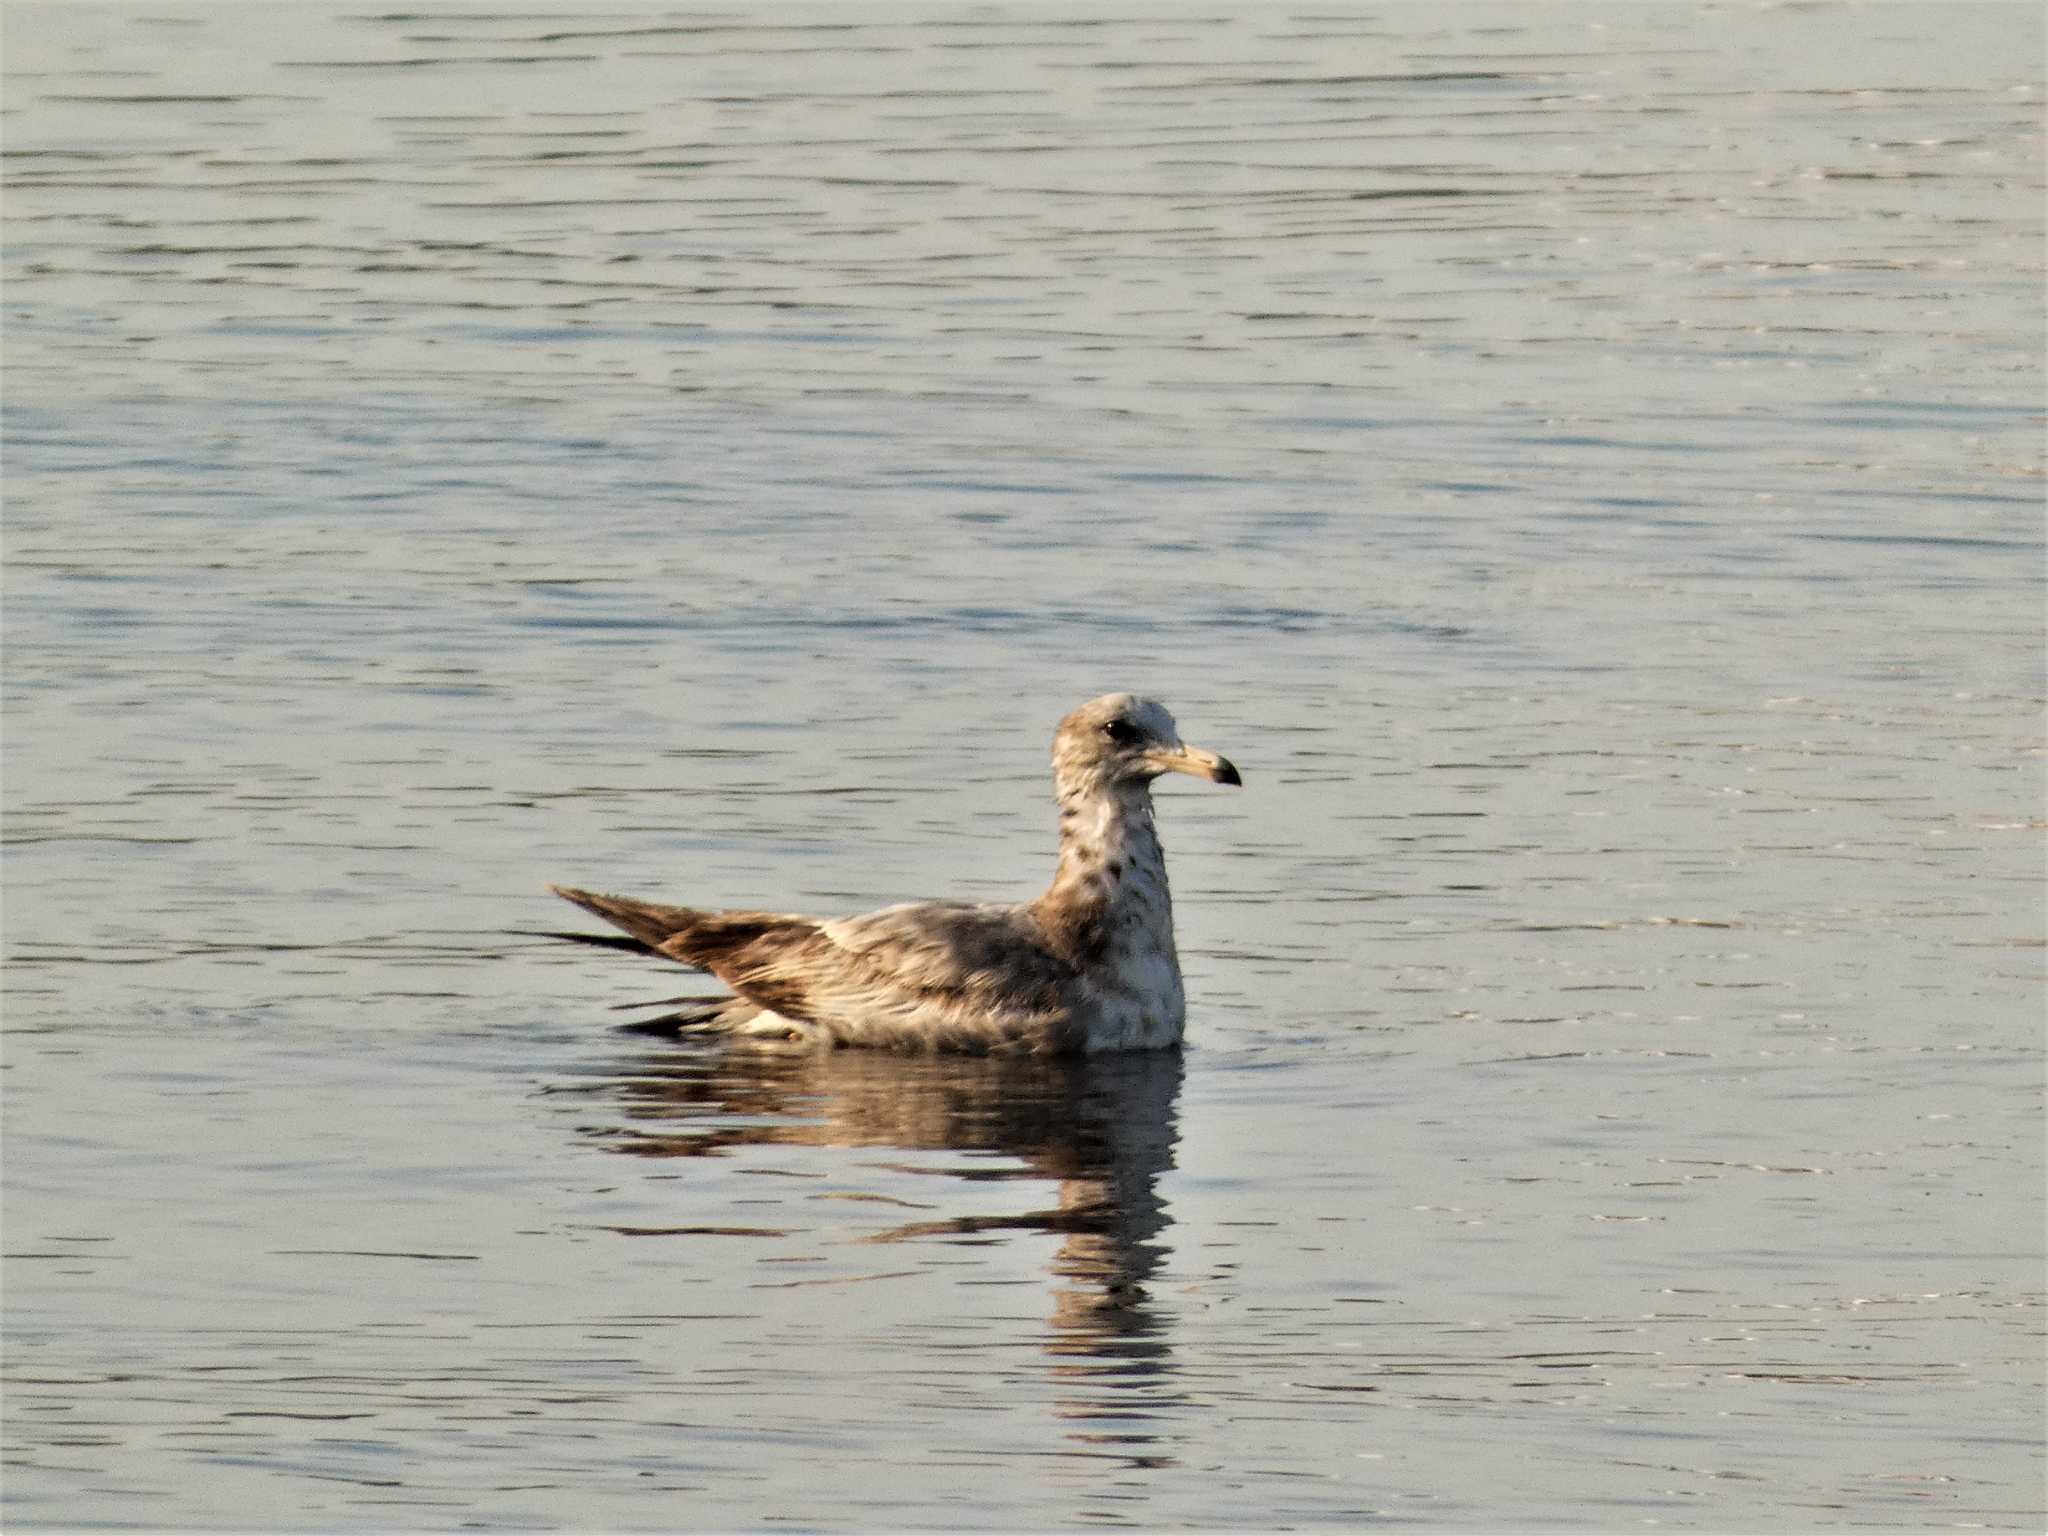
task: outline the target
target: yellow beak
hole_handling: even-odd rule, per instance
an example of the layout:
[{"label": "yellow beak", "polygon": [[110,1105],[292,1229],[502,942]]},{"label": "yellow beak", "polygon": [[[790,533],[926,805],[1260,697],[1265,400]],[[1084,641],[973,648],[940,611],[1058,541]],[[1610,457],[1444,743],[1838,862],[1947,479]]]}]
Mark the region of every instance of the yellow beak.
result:
[{"label": "yellow beak", "polygon": [[1160,772],[1177,772],[1203,778],[1215,783],[1241,786],[1243,781],[1237,769],[1228,759],[1210,751],[1182,744],[1177,749],[1147,754],[1146,761]]}]

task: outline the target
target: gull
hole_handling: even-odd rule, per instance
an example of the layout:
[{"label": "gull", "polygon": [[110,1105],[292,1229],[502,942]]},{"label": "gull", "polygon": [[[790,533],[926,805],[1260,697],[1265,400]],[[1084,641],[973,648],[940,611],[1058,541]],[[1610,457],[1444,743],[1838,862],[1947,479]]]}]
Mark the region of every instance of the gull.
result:
[{"label": "gull", "polygon": [[1045,893],[1025,903],[917,902],[838,919],[758,911],[707,911],[550,886],[550,890],[615,925],[649,951],[716,976],[734,996],[700,1000],[674,1020],[679,1029],[745,1039],[793,1041],[808,1045],[1055,1054],[1170,1049],[1182,1041],[1186,1009],[1163,853],[1155,827],[1150,785],[1165,773],[1187,773],[1219,784],[1242,785],[1238,771],[1225,757],[1185,744],[1163,704],[1116,692],[1084,703],[1060,721],[1051,750],[1061,838],[1056,871]]}]

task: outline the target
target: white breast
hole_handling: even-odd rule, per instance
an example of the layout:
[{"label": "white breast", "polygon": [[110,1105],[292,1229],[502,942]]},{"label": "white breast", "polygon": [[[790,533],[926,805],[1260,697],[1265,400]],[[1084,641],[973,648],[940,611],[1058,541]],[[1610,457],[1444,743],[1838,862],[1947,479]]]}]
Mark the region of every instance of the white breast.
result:
[{"label": "white breast", "polygon": [[1173,934],[1171,905],[1161,853],[1148,816],[1131,828],[1114,851],[1124,871],[1112,888],[1108,918],[1109,944],[1096,978],[1100,1011],[1087,1030],[1088,1050],[1161,1049],[1182,1039],[1186,1005]]}]

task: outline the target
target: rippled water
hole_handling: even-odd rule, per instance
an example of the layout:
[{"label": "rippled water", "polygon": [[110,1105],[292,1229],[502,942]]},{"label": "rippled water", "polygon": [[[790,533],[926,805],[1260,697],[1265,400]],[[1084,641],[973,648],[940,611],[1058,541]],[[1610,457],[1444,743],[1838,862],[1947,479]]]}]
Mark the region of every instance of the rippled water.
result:
[{"label": "rippled water", "polygon": [[[10,1527],[1328,1527],[2039,1527],[2042,1484],[2041,16],[2033,6],[1078,10],[844,7],[787,13],[5,7],[5,1514]],[[1050,870],[1044,743],[1067,706],[1111,686],[1149,690],[1247,773],[1244,793],[1163,790],[1194,1041],[1184,1059],[1071,1064],[722,1055],[617,1033],[615,1008],[691,989],[682,972],[520,936],[568,920],[547,879],[720,904],[851,910],[913,895],[1027,896]]]}]

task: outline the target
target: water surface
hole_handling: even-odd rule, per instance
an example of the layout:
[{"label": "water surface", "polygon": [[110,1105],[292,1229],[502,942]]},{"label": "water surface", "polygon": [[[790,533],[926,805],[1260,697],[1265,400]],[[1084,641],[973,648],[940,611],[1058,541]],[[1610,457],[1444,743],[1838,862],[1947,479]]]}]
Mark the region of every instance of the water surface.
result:
[{"label": "water surface", "polygon": [[[842,1527],[2038,1528],[2041,1522],[2041,17],[2032,6],[1075,10],[860,7],[765,13],[5,7],[5,1515],[12,1528]],[[691,977],[520,935],[573,920],[544,880],[715,904],[849,911],[915,895],[1029,896],[1051,869],[1045,743],[1066,708],[1112,686],[1156,692],[1248,788],[1161,790],[1192,1014],[1184,1059],[1076,1065],[719,1055],[614,1030]]]}]

